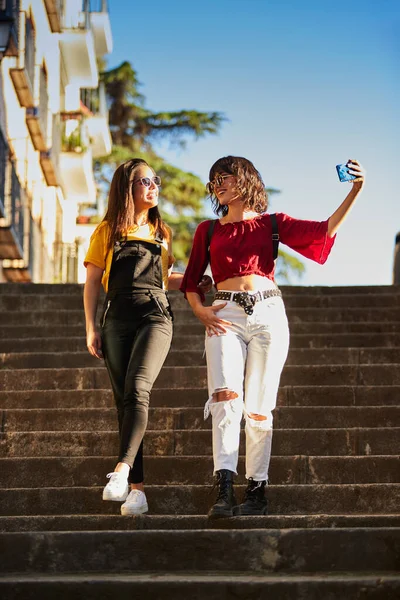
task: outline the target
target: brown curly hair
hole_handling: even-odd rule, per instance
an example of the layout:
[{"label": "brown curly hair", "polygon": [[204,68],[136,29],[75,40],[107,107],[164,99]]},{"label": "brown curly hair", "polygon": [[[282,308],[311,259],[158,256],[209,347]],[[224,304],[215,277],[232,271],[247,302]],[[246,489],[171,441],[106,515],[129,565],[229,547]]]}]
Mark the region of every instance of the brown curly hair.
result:
[{"label": "brown curly hair", "polygon": [[[252,162],[245,158],[233,156],[228,156],[218,159],[212,166],[209,173],[209,179],[211,183],[218,174],[228,174],[236,176],[236,189],[243,199],[245,209],[254,211],[260,214],[266,212],[268,205],[268,197],[265,186],[260,174],[255,167]],[[213,190],[209,194],[212,203],[213,211],[219,216],[225,216],[228,212],[228,206],[221,206]]]},{"label": "brown curly hair", "polygon": [[[116,170],[113,176],[110,187],[107,212],[103,220],[108,223],[110,230],[108,244],[108,250],[112,249],[116,241],[126,238],[128,230],[134,226],[134,207],[132,193],[132,175],[140,166],[146,166],[153,170],[147,162],[139,158],[133,158],[120,165]],[[162,219],[157,206],[148,209],[148,220],[156,232],[160,234],[162,238],[169,239],[169,232],[165,224]]]}]

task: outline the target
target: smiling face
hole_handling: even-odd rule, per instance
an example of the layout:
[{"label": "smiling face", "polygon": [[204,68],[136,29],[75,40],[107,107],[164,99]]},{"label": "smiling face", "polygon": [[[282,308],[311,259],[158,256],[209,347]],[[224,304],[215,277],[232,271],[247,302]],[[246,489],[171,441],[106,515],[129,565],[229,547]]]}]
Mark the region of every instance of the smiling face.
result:
[{"label": "smiling face", "polygon": [[227,173],[218,173],[215,177],[211,184],[213,192],[217,198],[220,205],[225,206],[230,204],[236,200],[240,200],[240,196],[236,187],[236,178],[234,175]]},{"label": "smiling face", "polygon": [[[159,187],[154,181],[155,175],[154,171],[149,166],[141,165],[136,169],[135,169],[132,175],[132,195],[135,208],[135,211],[140,211],[153,208],[158,205]],[[146,178],[150,183],[149,187],[146,184]]]},{"label": "smiling face", "polygon": [[243,204],[244,211],[250,211],[261,214],[267,210],[267,196],[264,184],[260,174],[249,160],[243,157],[238,157],[229,155],[218,159],[212,166],[209,173],[210,182],[207,184],[207,188],[215,214],[223,217],[228,214],[229,210],[235,208],[241,208],[239,204]]}]

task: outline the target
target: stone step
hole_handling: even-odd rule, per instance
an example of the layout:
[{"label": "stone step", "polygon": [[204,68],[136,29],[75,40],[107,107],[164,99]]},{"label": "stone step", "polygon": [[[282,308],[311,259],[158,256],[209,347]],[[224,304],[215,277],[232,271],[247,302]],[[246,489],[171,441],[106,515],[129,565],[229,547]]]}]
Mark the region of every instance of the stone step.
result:
[{"label": "stone step", "polygon": [[[299,348],[290,350],[287,358],[286,365],[317,365],[370,364],[374,365],[381,364],[400,363],[400,347],[393,348],[335,348],[321,349]],[[90,355],[86,349],[82,352],[22,352],[0,353],[0,369],[24,369],[96,367],[99,363],[98,359]],[[174,349],[169,352],[165,362],[165,366],[195,366],[207,363],[204,354],[204,340],[203,346],[195,350],[180,350]]]},{"label": "stone step", "polygon": [[191,530],[216,529],[220,530],[243,529],[247,530],[256,529],[287,529],[342,528],[377,528],[400,527],[400,514],[366,514],[311,514],[273,515],[246,517],[235,517],[224,519],[210,519],[204,515],[140,515],[130,518],[115,514],[40,515],[18,516],[0,516],[0,532],[67,531],[121,531],[144,530]]},{"label": "stone step", "polygon": [[[287,308],[289,323],[329,323],[330,327],[337,322],[347,323],[392,322],[400,321],[400,308],[375,308],[367,307],[365,308]],[[79,325],[84,326],[84,314],[82,310],[47,310],[43,311],[18,312],[14,311],[4,311],[0,313],[0,326],[7,325],[48,325],[50,321],[56,325]],[[180,325],[193,324],[200,324],[190,309],[175,310],[175,319]]]},{"label": "stone step", "polygon": [[[74,408],[78,407],[85,408],[106,408],[115,406],[111,389],[74,389],[70,390],[36,390],[0,391],[0,408],[8,409],[15,408]],[[151,406],[179,407],[190,406],[203,406],[207,400],[207,390],[203,388],[188,388],[176,389],[161,388],[151,390]],[[347,393],[343,390],[342,394],[337,395],[341,398],[348,397],[350,403],[351,389]],[[283,402],[286,397],[286,392],[284,388],[280,393]]]},{"label": "stone step", "polygon": [[[69,283],[58,284],[40,283],[12,283],[8,282],[6,283],[0,283],[0,295],[6,295],[10,294],[15,295],[47,295],[51,294],[62,295],[83,295],[83,284]],[[388,287],[387,293],[391,293],[389,285]],[[379,293],[379,285],[377,288],[377,293]]]},{"label": "stone step", "polygon": [[[337,333],[333,331],[328,335],[325,333],[292,333],[296,325],[292,324],[291,326],[290,345],[291,349],[300,348],[373,348],[396,347],[400,346],[400,332],[396,333],[388,333],[384,332],[378,333],[367,332],[361,333]],[[174,339],[181,340],[184,336],[176,336]],[[199,336],[203,342],[204,336]]]},{"label": "stone step", "polygon": [[[398,308],[400,303],[400,293],[350,294],[333,294],[327,295],[305,294],[292,294],[286,291],[284,295],[284,301],[287,308],[375,308]],[[29,312],[59,310],[83,310],[83,294],[20,294],[10,294],[0,293],[0,311],[25,311]],[[189,306],[183,295],[169,292],[169,296],[172,309],[188,309]],[[103,305],[104,295],[99,300],[99,308]],[[208,305],[212,300],[212,296],[208,296]]]},{"label": "stone step", "polygon": [[[380,333],[340,334],[332,333],[328,336],[324,334],[291,334],[290,343],[291,349],[315,348],[337,348],[341,349],[372,348],[378,349],[400,347],[400,332],[398,333]],[[61,352],[86,352],[86,340],[83,334],[75,337],[20,338],[7,338],[0,340],[0,353]],[[172,342],[171,351],[197,350],[203,352],[204,346],[204,335],[175,335]]]},{"label": "stone step", "polygon": [[170,571],[166,574],[142,573],[140,575],[104,573],[100,575],[95,574],[35,575],[13,575],[0,578],[0,589],[3,600],[55,600],[69,600],[73,598],[85,598],[85,600],[99,600],[99,598],[118,598],[118,600],[132,600],[134,592],[135,597],[154,600],[176,600],[185,598],[215,600],[227,599],[244,600],[267,598],[271,600],[306,598],[310,600],[342,600],[346,598],[360,598],[359,593],[361,589],[364,598],[370,598],[376,600],[398,600],[400,593],[400,575],[371,570],[372,574],[324,573],[314,573],[310,575],[276,574],[255,576],[254,572],[234,573],[221,571],[217,574],[189,574],[175,573]]},{"label": "stone step", "polygon": [[[400,364],[388,364],[384,365],[341,365],[285,366],[281,378],[281,386],[321,385],[334,386],[341,382],[351,386],[358,385],[365,385],[369,386],[378,385],[385,381],[386,386],[400,385]],[[0,369],[0,389],[6,390],[57,390],[106,389],[110,387],[107,371],[103,365],[103,361],[98,361],[99,367],[95,368],[21,369]],[[197,388],[206,388],[206,366],[192,366],[178,367],[164,366],[161,371],[155,383],[154,388],[191,388],[195,384]]]},{"label": "stone step", "polygon": [[[398,454],[400,435],[400,428],[377,428],[307,429],[283,429],[274,431],[272,449],[273,454],[287,456],[302,454],[308,455],[331,456],[394,455]],[[83,432],[65,431],[60,432],[48,431],[5,433],[0,437],[0,457],[83,456],[93,455],[98,456],[118,455],[118,435],[116,431],[87,431]],[[211,455],[211,430],[187,430],[159,431],[147,430],[145,438],[145,454],[163,456]],[[239,450],[244,454],[244,431]]]},{"label": "stone step", "polygon": [[[283,294],[292,295],[314,295],[318,296],[325,295],[347,295],[392,294],[396,295],[400,294],[400,288],[398,285],[336,286],[308,286],[282,285],[280,288]],[[0,295],[47,295],[51,294],[62,295],[78,295],[82,296],[84,285],[73,283],[56,284],[30,283],[0,283]],[[181,295],[180,291],[170,291],[169,295]],[[212,293],[207,295],[211,297]]]},{"label": "stone step", "polygon": [[[115,410],[105,367],[86,353],[82,303],[82,286],[11,286],[0,285],[0,390],[2,426],[0,434],[0,532],[0,543],[5,559],[0,562],[0,596],[17,598],[92,597],[163,597],[224,598],[308,598],[397,598],[400,591],[400,459],[398,452],[400,437],[400,288],[395,286],[358,288],[285,288],[284,293],[292,336],[291,351],[282,378],[274,421],[273,453],[268,494],[271,515],[265,517],[211,521],[204,517],[216,494],[212,492],[211,421],[202,421],[202,407],[207,398],[206,375],[202,354],[205,328],[195,319],[179,291],[170,294],[176,317],[173,347],[152,394],[145,463],[150,515],[132,519],[120,517],[120,504],[101,500],[106,473],[114,468],[118,447]],[[242,438],[236,489],[240,500],[244,490],[244,446]]]},{"label": "stone step", "polygon": [[[268,487],[267,494],[269,502],[269,515],[308,514],[337,514],[340,506],[340,514],[398,514],[400,503],[400,484],[363,484],[317,485],[311,484],[295,485],[273,485]],[[41,486],[37,488],[12,488],[0,490],[0,512],[3,516],[44,515],[119,514],[121,502],[106,502],[102,500],[102,487],[79,487],[49,488]],[[149,485],[146,488],[150,514],[177,515],[205,515],[215,500],[215,492],[212,492],[212,486],[192,485],[167,486]],[[235,490],[240,501],[246,486],[236,485]]]},{"label": "stone step", "polygon": [[[296,484],[345,484],[378,483],[400,483],[400,456],[306,456],[302,455],[292,456],[275,456],[271,458],[269,481],[271,485]],[[22,482],[24,488],[37,488],[39,480],[44,487],[100,486],[106,483],[105,475],[114,469],[116,460],[115,456],[93,456],[75,457],[54,457],[26,458],[22,461],[18,458],[0,458],[0,487],[20,487]],[[211,456],[150,456],[145,457],[146,484],[171,485],[203,485],[212,483],[213,462]],[[245,471],[244,456],[239,459],[238,474],[235,479],[237,483],[245,483],[244,475]]]},{"label": "stone step", "polygon": [[[398,335],[400,331],[400,321],[386,322],[332,322],[291,322],[290,327],[291,335],[322,336],[326,336],[326,342],[329,346],[331,336],[360,334],[367,337],[371,335],[391,334]],[[27,338],[40,340],[44,338],[62,339],[73,337],[79,337],[85,340],[85,331],[83,323],[76,325],[50,325],[46,322],[42,325],[16,325],[3,324],[1,328],[3,340],[14,339],[23,340]],[[198,321],[181,324],[175,321],[174,326],[174,336],[200,336],[204,338],[204,326]],[[378,337],[375,345],[384,346],[380,342]]]},{"label": "stone step", "polygon": [[[1,574],[42,572],[47,574],[103,572],[126,573],[149,571],[165,573],[172,571],[200,571],[204,573],[223,571],[247,571],[254,573],[283,571],[308,573],[318,571],[397,571],[400,549],[400,529],[394,528],[324,529],[315,530],[305,529],[282,530],[258,529],[248,531],[242,530],[221,530],[169,531],[168,536],[162,531],[57,532],[38,532],[0,533],[0,542],[4,550],[0,568]],[[226,550],[229,546],[229,560],[227,565]],[[204,548],[200,559],[199,548]]]},{"label": "stone step", "polygon": [[[279,389],[278,398],[278,406],[291,406],[295,407],[304,406],[400,406],[400,386],[347,386],[343,385],[325,386],[284,386]],[[111,390],[107,389],[49,390],[38,390],[0,391],[0,408],[7,409],[22,408],[26,409],[41,408],[101,408],[114,407],[114,402]],[[170,389],[161,387],[151,392],[151,407],[200,407],[204,405],[207,399],[207,390],[203,388],[180,388]]]},{"label": "stone step", "polygon": [[[279,429],[360,428],[364,427],[373,428],[400,427],[400,406],[379,407],[279,407],[274,410],[274,430]],[[19,431],[108,431],[117,429],[116,410],[111,408],[65,408],[25,409],[2,409],[0,415],[3,433],[7,433]],[[204,421],[203,407],[172,408],[150,407],[148,428],[159,431],[182,429],[192,430],[211,429],[211,420]]]}]

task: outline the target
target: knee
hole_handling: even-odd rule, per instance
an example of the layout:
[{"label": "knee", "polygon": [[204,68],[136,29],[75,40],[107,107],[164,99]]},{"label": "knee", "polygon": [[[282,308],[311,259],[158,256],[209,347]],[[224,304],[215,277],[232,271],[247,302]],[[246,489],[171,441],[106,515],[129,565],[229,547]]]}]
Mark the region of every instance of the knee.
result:
[{"label": "knee", "polygon": [[247,416],[251,417],[249,418],[255,421],[263,421],[267,420],[267,416],[253,413],[249,413],[249,415]]},{"label": "knee", "polygon": [[213,397],[213,402],[224,402],[234,400],[239,397],[237,393],[233,391],[228,389],[218,391],[214,392]]},{"label": "knee", "polygon": [[217,390],[214,392],[210,401],[210,408],[213,415],[231,415],[232,419],[240,421],[243,413],[243,401],[241,396],[233,390],[227,389]]},{"label": "knee", "polygon": [[246,425],[252,429],[260,430],[264,431],[268,431],[272,430],[272,415],[263,415],[255,413],[246,413]]},{"label": "knee", "polygon": [[146,389],[136,389],[125,393],[124,400],[123,404],[125,409],[129,407],[130,408],[134,408],[139,407],[148,408],[150,399],[150,391]]},{"label": "knee", "polygon": [[207,419],[210,413],[214,416],[232,413],[242,413],[243,409],[243,403],[242,396],[236,392],[228,388],[216,388],[210,395],[206,403],[204,411],[204,418]]}]

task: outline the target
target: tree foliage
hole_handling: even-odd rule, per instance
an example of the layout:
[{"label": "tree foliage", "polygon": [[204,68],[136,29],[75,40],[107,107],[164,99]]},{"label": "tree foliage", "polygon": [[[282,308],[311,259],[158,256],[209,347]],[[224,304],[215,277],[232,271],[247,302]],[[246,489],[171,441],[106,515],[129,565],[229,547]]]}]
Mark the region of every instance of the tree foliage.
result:
[{"label": "tree foliage", "polygon": [[137,91],[140,85],[136,72],[129,62],[124,62],[118,67],[102,74],[102,78],[106,86],[106,91],[110,102],[109,121],[113,139],[115,144],[129,148],[134,152],[141,151],[153,151],[152,143],[167,138],[171,143],[175,143],[182,147],[186,144],[186,136],[193,136],[196,140],[208,134],[216,134],[225,118],[220,112],[201,112],[194,110],[182,110],[170,112],[154,112],[144,107],[145,97]]},{"label": "tree foliage", "polygon": [[293,284],[293,277],[299,280],[304,275],[305,271],[305,265],[296,257],[280,249],[279,248],[279,252],[278,259],[276,265],[275,277],[279,285],[280,284]]},{"label": "tree foliage", "polygon": [[[189,210],[193,215],[198,216],[202,210],[205,191],[204,185],[200,178],[192,173],[184,171],[172,165],[159,156],[154,149],[154,142],[167,139],[174,144],[185,145],[189,137],[199,138],[208,134],[217,133],[225,117],[221,113],[213,112],[201,112],[193,110],[182,110],[171,112],[153,112],[145,107],[145,98],[139,91],[140,83],[136,72],[128,61],[118,67],[102,73],[101,77],[105,84],[109,108],[109,122],[113,143],[113,150],[111,155],[99,160],[95,166],[97,180],[105,193],[115,169],[120,163],[134,156],[144,158],[155,169],[162,179],[161,199],[173,217],[183,215],[185,210]],[[176,242],[180,243],[178,234]]]}]

